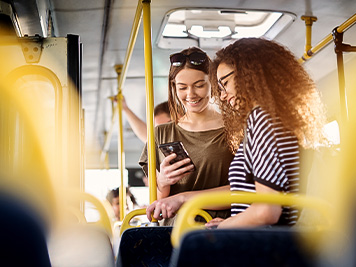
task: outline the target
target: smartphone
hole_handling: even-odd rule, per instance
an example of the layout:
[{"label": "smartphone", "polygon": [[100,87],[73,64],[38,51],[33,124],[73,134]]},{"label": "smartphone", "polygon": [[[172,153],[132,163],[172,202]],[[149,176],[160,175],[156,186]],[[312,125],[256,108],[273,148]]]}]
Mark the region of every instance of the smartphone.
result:
[{"label": "smartphone", "polygon": [[[174,153],[178,156],[169,163],[172,164],[187,158],[190,158],[187,151],[186,150],[183,145],[182,142],[178,141],[174,142],[173,142],[162,144],[159,145],[159,148],[165,156],[167,156],[173,153]],[[195,171],[195,165],[194,164],[192,160],[191,161],[191,162],[180,167],[181,168],[186,166],[192,164],[194,165],[194,168],[191,170],[189,171]]]}]

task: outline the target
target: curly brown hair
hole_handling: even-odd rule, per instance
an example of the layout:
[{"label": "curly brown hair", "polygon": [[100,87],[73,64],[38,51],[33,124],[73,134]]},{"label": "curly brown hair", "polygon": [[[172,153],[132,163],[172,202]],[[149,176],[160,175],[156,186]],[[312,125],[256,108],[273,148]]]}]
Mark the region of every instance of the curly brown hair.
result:
[{"label": "curly brown hair", "polygon": [[325,122],[325,114],[320,95],[314,83],[308,74],[289,50],[276,42],[260,38],[243,38],[218,51],[211,65],[210,78],[214,97],[220,100],[220,92],[217,81],[217,68],[223,62],[235,70],[234,81],[237,93],[238,107],[233,108],[224,101],[218,101],[222,112],[228,142],[231,150],[236,152],[243,137],[249,113],[253,108],[255,103],[274,117],[279,117],[286,128],[294,133],[298,140],[300,145],[306,148],[314,147],[325,141],[322,134],[322,128]]},{"label": "curly brown hair", "polygon": [[208,75],[209,75],[211,60],[205,52],[199,48],[195,47],[191,47],[180,52],[180,53],[187,56],[195,52],[200,52],[206,54],[206,60],[202,64],[196,65],[192,64],[186,57],[185,63],[179,66],[171,65],[169,73],[168,88],[169,88],[168,93],[168,101],[170,113],[172,118],[175,123],[178,123],[179,118],[183,117],[186,112],[184,106],[180,101],[177,95],[175,82],[175,78],[179,72],[183,69],[193,69],[201,71]]}]

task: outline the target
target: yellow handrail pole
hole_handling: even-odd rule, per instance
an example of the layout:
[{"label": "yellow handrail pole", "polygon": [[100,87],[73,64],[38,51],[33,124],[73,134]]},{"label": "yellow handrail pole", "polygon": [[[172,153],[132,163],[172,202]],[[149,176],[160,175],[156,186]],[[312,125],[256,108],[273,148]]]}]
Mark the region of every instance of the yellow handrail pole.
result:
[{"label": "yellow handrail pole", "polygon": [[[126,214],[126,186],[124,183],[125,158],[123,138],[123,130],[122,107],[122,91],[120,87],[118,90],[117,103],[118,111],[117,109],[118,115],[118,165],[120,173],[120,185],[119,189],[120,203],[120,220],[121,222],[124,218]],[[116,64],[115,69],[118,75],[118,84],[121,77],[121,65],[117,65]]]},{"label": "yellow handrail pole", "polygon": [[[313,47],[304,53],[302,57],[298,60],[301,64],[302,63],[306,61],[310,58],[317,53],[326,46],[333,40],[333,37],[331,33],[330,34],[326,36],[326,37]],[[345,31],[350,27],[356,22],[356,13],[343,23],[337,28],[337,32],[339,32],[340,33]]]},{"label": "yellow handrail pole", "polygon": [[194,220],[197,210],[214,205],[218,206],[233,203],[258,203],[279,204],[285,206],[290,206],[295,205],[308,208],[311,208],[320,212],[328,221],[331,225],[331,208],[329,204],[321,199],[313,197],[301,196],[290,194],[286,195],[282,194],[259,194],[242,192],[236,193],[232,192],[216,192],[212,193],[207,193],[196,196],[182,206],[172,231],[171,239],[173,247],[177,247],[181,238],[184,234],[197,229],[201,229],[203,227]]},{"label": "yellow handrail pole", "polygon": [[356,22],[356,13],[352,16],[337,28],[337,31],[340,33],[345,31],[350,27]]},{"label": "yellow handrail pole", "polygon": [[126,192],[124,184],[124,169],[125,167],[124,162],[125,158],[123,146],[122,119],[122,88],[126,78],[127,71],[137,37],[139,31],[139,27],[141,22],[142,12],[142,5],[139,0],[138,3],[131,32],[129,39],[128,45],[125,56],[124,63],[121,69],[116,68],[116,72],[118,73],[118,86],[117,103],[113,114],[110,128],[104,142],[104,144],[101,156],[101,161],[105,160],[105,155],[108,149],[111,139],[117,114],[119,118],[119,131],[118,154],[118,166],[120,170],[120,199],[121,203],[120,208],[120,220],[124,219],[126,208]]},{"label": "yellow handrail pole", "polygon": [[[145,208],[143,209],[137,209],[132,211],[127,214],[122,222],[120,229],[120,236],[122,235],[124,231],[130,228],[141,227],[139,226],[141,225],[137,226],[130,225],[130,221],[136,216],[142,215],[146,215],[146,210]],[[198,215],[205,219],[206,222],[208,222],[213,219],[212,218],[210,214],[206,211],[201,209],[197,209],[193,212],[198,216]]]},{"label": "yellow handrail pole", "polygon": [[313,22],[317,21],[317,18],[313,16],[303,16],[300,18],[304,21],[305,21],[306,28],[306,32],[305,49],[306,54],[312,47],[311,43],[312,35],[312,28]]},{"label": "yellow handrail pole", "polygon": [[[141,0],[139,0],[138,3],[132,27],[131,33],[129,39],[128,45],[126,51],[124,62],[121,73],[118,83],[118,90],[121,90],[124,83],[126,79],[127,71],[132,54],[137,37],[139,31],[139,27],[141,22],[142,9],[142,5]],[[116,106],[114,111],[111,123],[110,128],[104,142],[103,149],[101,155],[101,162],[103,162],[105,158],[105,154],[108,150],[112,135],[116,118],[118,107],[119,106]]]},{"label": "yellow handrail pole", "polygon": [[103,226],[110,238],[112,238],[113,231],[112,228],[110,219],[108,214],[104,206],[100,200],[94,196],[88,193],[84,192],[73,192],[73,197],[76,197],[82,200],[88,201],[89,202],[93,204],[99,213],[100,215],[100,219],[98,222],[99,225]]},{"label": "yellow handrail pole", "polygon": [[153,112],[154,108],[153,81],[152,54],[151,26],[151,21],[150,0],[142,0],[143,8],[143,20],[144,44],[145,66],[146,95],[146,105],[147,127],[147,137],[148,160],[148,172],[150,195],[150,203],[154,202],[157,198],[156,177],[156,160],[154,134],[154,116]]},{"label": "yellow handrail pole", "polygon": [[139,30],[140,25],[142,16],[142,9],[143,7],[140,1],[140,0],[138,2],[138,3],[132,28],[126,53],[122,70],[120,78],[118,83],[119,89],[122,89],[122,85],[123,85],[126,79],[127,71],[132,54],[135,44]]},{"label": "yellow handrail pole", "polygon": [[111,124],[109,130],[105,132],[104,140],[104,144],[102,149],[101,152],[100,159],[100,163],[104,165],[105,164],[106,156],[107,153],[109,149],[109,146],[112,135],[114,129],[113,125],[114,126],[116,119],[116,113],[117,108],[115,107],[113,111],[113,114],[111,120]]},{"label": "yellow handrail pole", "polygon": [[134,226],[130,225],[130,223],[131,219],[135,217],[135,216],[144,215],[146,214],[146,210],[145,208],[143,209],[137,209],[132,211],[127,214],[122,222],[120,229],[120,237],[122,234],[126,229],[138,227],[139,226]]}]

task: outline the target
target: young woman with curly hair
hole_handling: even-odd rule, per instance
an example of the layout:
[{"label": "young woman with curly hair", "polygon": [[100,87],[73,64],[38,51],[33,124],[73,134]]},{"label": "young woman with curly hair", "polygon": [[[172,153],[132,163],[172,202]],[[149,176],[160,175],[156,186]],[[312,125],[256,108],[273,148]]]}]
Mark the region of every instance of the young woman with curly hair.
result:
[{"label": "young woman with curly hair", "polygon": [[[323,141],[322,130],[325,119],[320,97],[312,80],[290,51],[284,47],[272,41],[256,38],[247,38],[239,40],[216,53],[216,57],[211,66],[211,78],[214,95],[219,98],[227,137],[230,148],[235,154],[229,170],[230,190],[235,191],[241,191],[261,193],[297,193],[299,185],[299,147],[315,147]],[[236,203],[231,205],[231,212],[233,216],[225,220],[217,218],[208,223],[207,227],[216,225],[220,228],[266,225],[294,225],[298,218],[298,211],[292,207],[253,203],[249,205]]]}]

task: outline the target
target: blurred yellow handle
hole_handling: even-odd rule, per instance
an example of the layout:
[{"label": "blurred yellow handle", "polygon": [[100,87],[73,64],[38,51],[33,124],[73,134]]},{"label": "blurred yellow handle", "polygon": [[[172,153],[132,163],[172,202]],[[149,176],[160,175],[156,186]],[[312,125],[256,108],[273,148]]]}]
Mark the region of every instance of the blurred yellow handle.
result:
[{"label": "blurred yellow handle", "polygon": [[331,222],[330,209],[330,205],[318,198],[289,194],[288,195],[282,194],[260,194],[240,192],[239,193],[229,192],[216,192],[210,193],[202,194],[193,198],[184,204],[180,210],[179,215],[172,231],[171,241],[173,246],[175,247],[179,246],[179,242],[183,235],[191,231],[198,229],[203,229],[202,225],[195,221],[194,219],[200,210],[207,206],[214,205],[223,205],[229,203],[256,203],[254,202],[273,204],[278,204],[286,206],[290,206],[294,205],[313,209],[318,211],[326,218],[328,222]]},{"label": "blurred yellow handle", "polygon": [[146,214],[146,209],[137,209],[128,213],[125,217],[122,223],[120,230],[120,236],[121,236],[123,232],[127,229],[136,227],[138,226],[134,226],[130,225],[130,223],[131,219],[135,217],[135,216],[144,215]]}]

